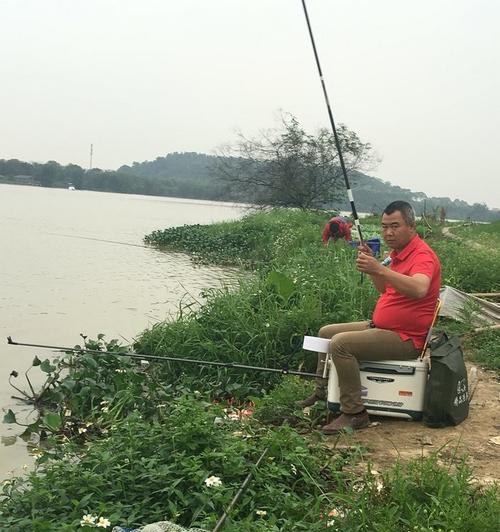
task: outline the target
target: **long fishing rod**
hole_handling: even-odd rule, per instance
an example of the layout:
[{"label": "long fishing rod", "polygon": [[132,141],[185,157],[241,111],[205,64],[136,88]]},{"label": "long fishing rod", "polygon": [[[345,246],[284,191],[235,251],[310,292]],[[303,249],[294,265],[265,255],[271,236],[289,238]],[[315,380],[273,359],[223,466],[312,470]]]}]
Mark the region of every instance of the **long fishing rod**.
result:
[{"label": "long fishing rod", "polygon": [[357,211],[355,206],[354,199],[349,180],[337,131],[330,104],[316,46],[308,13],[305,0],[302,0],[302,4],[312,45],[316,63],[328,112],[330,122],[333,133],[336,146],[347,192],[355,225],[358,232],[361,245],[364,245],[360,222]]},{"label": "long fishing rod", "polygon": [[68,352],[83,353],[102,356],[111,355],[121,356],[135,358],[143,360],[152,360],[162,362],[169,361],[193,364],[204,366],[213,366],[244,370],[249,371],[257,371],[273,373],[278,373],[284,375],[294,375],[306,378],[316,378],[319,376],[315,373],[304,372],[287,369],[289,367],[277,368],[271,368],[245,365],[232,362],[219,362],[179,357],[154,355],[137,353],[132,351],[115,352],[113,351],[103,351],[83,348],[59,346],[18,342],[14,341],[9,335],[6,342],[10,345],[32,347],[44,349],[49,349],[64,352]]},{"label": "long fishing rod", "polygon": [[[240,498],[246,489],[253,475],[253,471],[250,471],[244,480],[241,486],[236,494],[225,511],[216,524],[212,531],[213,532],[219,532],[222,528],[226,520],[233,508]],[[266,447],[260,456],[255,464],[254,469],[256,470],[259,466],[269,450],[269,447]]]}]

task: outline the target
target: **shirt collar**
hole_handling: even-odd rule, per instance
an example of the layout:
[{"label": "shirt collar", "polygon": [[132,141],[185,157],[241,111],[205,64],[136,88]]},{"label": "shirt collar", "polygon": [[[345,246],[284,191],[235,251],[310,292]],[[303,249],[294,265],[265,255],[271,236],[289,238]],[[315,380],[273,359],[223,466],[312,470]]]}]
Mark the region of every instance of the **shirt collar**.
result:
[{"label": "shirt collar", "polygon": [[402,250],[398,252],[393,250],[390,255],[393,260],[402,261],[406,259],[417,247],[421,241],[420,237],[416,234],[410,241]]}]

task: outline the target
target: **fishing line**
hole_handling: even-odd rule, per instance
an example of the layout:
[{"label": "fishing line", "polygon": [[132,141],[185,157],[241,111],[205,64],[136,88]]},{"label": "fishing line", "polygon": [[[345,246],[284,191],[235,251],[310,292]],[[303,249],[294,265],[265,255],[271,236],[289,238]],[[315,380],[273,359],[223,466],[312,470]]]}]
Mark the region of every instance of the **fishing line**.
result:
[{"label": "fishing line", "polygon": [[108,243],[123,245],[137,247],[149,249],[156,249],[149,246],[143,245],[117,241],[97,238],[93,237],[88,237],[77,235],[72,235],[53,233],[47,233],[52,235],[57,236],[72,238],[89,240],[101,242]]},{"label": "fishing line", "polygon": [[355,206],[354,199],[347,172],[337,131],[330,104],[326,87],[314,38],[307,9],[305,0],[302,0],[302,4],[306,20],[312,46],[325,100],[329,118],[334,137],[335,143],[337,150],[347,192],[355,225],[359,235],[360,244],[364,245],[360,222],[357,211]]}]

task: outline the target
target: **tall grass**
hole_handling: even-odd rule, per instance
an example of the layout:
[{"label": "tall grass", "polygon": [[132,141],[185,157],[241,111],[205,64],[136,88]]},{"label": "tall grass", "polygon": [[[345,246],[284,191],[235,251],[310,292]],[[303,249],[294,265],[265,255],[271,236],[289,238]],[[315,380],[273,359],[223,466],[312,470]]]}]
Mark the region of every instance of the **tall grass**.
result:
[{"label": "tall grass", "polygon": [[[340,244],[326,248],[315,241],[295,247],[291,242],[286,245],[286,258],[275,259],[255,277],[241,283],[237,292],[226,289],[206,291],[203,308],[187,314],[180,320],[155,325],[140,336],[136,348],[142,352],[160,355],[173,355],[249,365],[279,368],[286,364],[296,368],[304,362],[311,369],[315,366],[314,355],[305,353],[301,348],[303,335],[316,335],[319,328],[326,323],[361,320],[369,317],[376,297],[375,289],[366,280],[362,283],[354,267],[354,252],[350,247]],[[234,370],[214,370],[193,365],[168,364],[164,368],[162,376],[168,383],[174,381],[182,374],[198,378],[210,379],[214,390],[221,394],[230,393],[241,397],[247,394],[254,395],[280,379],[265,373],[243,374]]]}]

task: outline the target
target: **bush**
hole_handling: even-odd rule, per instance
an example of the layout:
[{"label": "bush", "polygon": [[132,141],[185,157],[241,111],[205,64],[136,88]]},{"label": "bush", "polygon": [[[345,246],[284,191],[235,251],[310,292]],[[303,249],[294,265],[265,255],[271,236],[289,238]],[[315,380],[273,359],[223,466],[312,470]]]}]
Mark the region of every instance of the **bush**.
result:
[{"label": "bush", "polygon": [[[319,516],[325,504],[321,497],[336,474],[336,460],[325,460],[318,447],[312,446],[287,427],[269,430],[228,418],[220,407],[205,403],[194,397],[181,396],[167,405],[161,422],[144,423],[138,413],[116,423],[107,439],[93,444],[85,450],[69,443],[59,449],[57,459],[42,465],[25,480],[19,478],[4,484],[0,517],[1,530],[33,532],[70,531],[80,530],[80,521],[85,513],[104,517],[114,524],[133,526],[168,519],[184,526],[197,525],[212,529],[260,455],[267,448],[267,454],[259,469],[253,469],[254,478],[231,517],[235,522],[246,523],[227,530],[259,529],[252,524],[262,520],[255,510],[268,511],[265,523],[280,530],[318,530],[322,528]],[[215,476],[221,480],[221,486],[206,486],[206,479]]]}]

